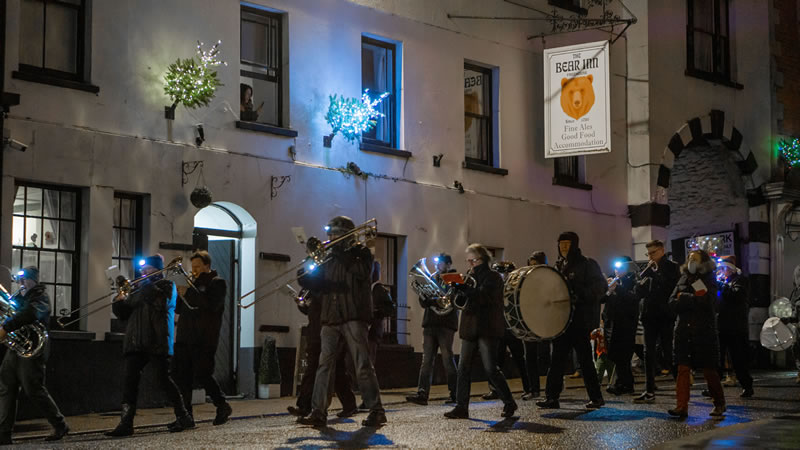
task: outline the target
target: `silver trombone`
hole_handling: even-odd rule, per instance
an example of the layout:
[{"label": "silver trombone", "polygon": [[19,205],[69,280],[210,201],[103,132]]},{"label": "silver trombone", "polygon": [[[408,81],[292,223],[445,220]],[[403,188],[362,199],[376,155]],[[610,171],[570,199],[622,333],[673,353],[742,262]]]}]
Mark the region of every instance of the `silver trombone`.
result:
[{"label": "silver trombone", "polygon": [[[169,272],[174,272],[185,277],[188,284],[191,288],[196,288],[193,282],[193,277],[186,272],[182,265],[182,257],[178,256],[168,263],[164,268],[150,274],[131,280],[124,279],[123,277],[118,277],[117,284],[117,291],[113,291],[89,302],[71,311],[67,314],[55,320],[62,329],[111,306],[118,301],[122,300],[142,287],[144,282],[153,279],[155,276]],[[74,314],[89,308],[91,306],[113,295],[118,295],[119,297],[106,304],[93,309],[66,323],[64,321],[68,319]],[[181,297],[187,307],[193,310],[197,308],[190,305]]]},{"label": "silver trombone", "polygon": [[373,218],[344,234],[334,239],[322,242],[315,248],[309,251],[308,256],[299,263],[242,295],[239,299],[240,308],[246,309],[251,307],[262,300],[281,290],[285,289],[285,285],[289,284],[301,278],[311,272],[307,271],[300,275],[279,283],[279,286],[259,296],[250,303],[245,305],[240,302],[260,289],[277,282],[291,273],[294,273],[306,264],[310,262],[318,267],[326,263],[329,250],[339,243],[351,240],[354,240],[352,245],[361,244],[365,244],[369,241],[374,240],[377,236],[377,220]]}]

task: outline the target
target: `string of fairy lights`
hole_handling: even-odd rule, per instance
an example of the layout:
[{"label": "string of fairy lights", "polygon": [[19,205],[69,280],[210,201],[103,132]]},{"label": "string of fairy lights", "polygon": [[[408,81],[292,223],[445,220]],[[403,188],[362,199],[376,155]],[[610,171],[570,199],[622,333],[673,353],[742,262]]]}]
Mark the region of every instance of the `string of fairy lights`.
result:
[{"label": "string of fairy lights", "polygon": [[785,141],[781,140],[778,145],[780,153],[782,157],[785,161],[789,167],[794,168],[800,166],[800,139],[795,138],[790,142]]},{"label": "string of fairy lights", "polygon": [[332,135],[340,134],[350,142],[357,141],[362,134],[371,130],[377,123],[376,119],[385,116],[375,108],[390,94],[384,93],[374,99],[370,98],[368,89],[366,89],[360,98],[349,98],[335,94],[330,96],[330,104],[325,119],[332,129]]},{"label": "string of fairy lights", "polygon": [[215,95],[217,87],[222,86],[215,68],[221,65],[227,66],[227,62],[218,60],[221,41],[219,41],[208,50],[203,49],[203,42],[197,41],[197,58],[179,59],[170,65],[164,78],[165,82],[164,87],[165,94],[173,101],[173,108],[181,103],[188,108],[195,108],[208,105]]}]

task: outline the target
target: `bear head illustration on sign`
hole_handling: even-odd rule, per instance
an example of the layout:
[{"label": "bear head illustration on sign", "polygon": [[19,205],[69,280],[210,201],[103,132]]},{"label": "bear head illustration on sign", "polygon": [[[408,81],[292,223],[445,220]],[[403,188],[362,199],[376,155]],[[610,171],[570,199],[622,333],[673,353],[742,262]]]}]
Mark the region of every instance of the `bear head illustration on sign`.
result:
[{"label": "bear head illustration on sign", "polygon": [[577,120],[588,113],[594,104],[595,100],[595,94],[593,88],[593,76],[589,74],[590,75],[571,78],[562,78],[561,83],[562,88],[560,101],[563,110],[568,116]]}]

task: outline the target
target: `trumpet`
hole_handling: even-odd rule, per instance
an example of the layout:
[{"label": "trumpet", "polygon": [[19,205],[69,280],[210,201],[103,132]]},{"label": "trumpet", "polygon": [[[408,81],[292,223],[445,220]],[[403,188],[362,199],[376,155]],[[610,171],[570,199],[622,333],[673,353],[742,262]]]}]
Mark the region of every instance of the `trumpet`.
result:
[{"label": "trumpet", "polygon": [[351,241],[351,247],[361,244],[366,245],[377,237],[377,220],[374,218],[369,220],[337,238],[321,242],[314,249],[308,249],[308,256],[299,263],[242,295],[239,299],[239,306],[244,309],[249,308],[264,299],[279,291],[285,289],[285,286],[305,276],[309,271],[295,277],[279,283],[279,286],[257,297],[253,301],[246,305],[242,304],[242,300],[252,295],[257,291],[262,288],[273,284],[284,278],[291,273],[295,272],[310,262],[314,266],[311,270],[315,269],[329,261],[329,251],[339,243]]},{"label": "trumpet", "polygon": [[[194,278],[186,272],[182,265],[182,257],[178,256],[168,263],[164,268],[150,274],[142,276],[133,280],[128,280],[123,277],[118,277],[117,284],[117,291],[108,293],[81,306],[71,311],[67,314],[55,320],[61,328],[65,328],[108,307],[134,293],[141,289],[144,285],[143,283],[150,280],[159,275],[171,272],[181,275],[185,278],[189,286],[196,289],[193,282]],[[68,319],[74,314],[87,309],[91,306],[100,302],[113,295],[119,296],[110,302],[88,311],[76,318],[65,323],[64,321]],[[190,305],[181,297],[187,307],[192,310],[198,309]]]},{"label": "trumpet", "polygon": [[645,273],[647,273],[651,269],[654,273],[658,271],[658,268],[655,261],[651,260],[650,260],[646,266],[636,277],[640,279],[644,277]]}]

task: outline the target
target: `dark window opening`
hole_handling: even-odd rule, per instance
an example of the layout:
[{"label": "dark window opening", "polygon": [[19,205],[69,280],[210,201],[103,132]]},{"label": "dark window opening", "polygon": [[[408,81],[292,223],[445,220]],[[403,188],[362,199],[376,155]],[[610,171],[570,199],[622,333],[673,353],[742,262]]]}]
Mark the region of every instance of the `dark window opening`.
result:
[{"label": "dark window opening", "polygon": [[731,82],[731,72],[728,0],[688,0],[687,45],[687,74],[697,76],[712,81]]},{"label": "dark window opening", "polygon": [[282,15],[246,6],[241,6],[240,51],[240,120],[263,123],[276,126],[283,126],[283,90]]},{"label": "dark window opening", "polygon": [[112,254],[112,265],[116,265],[125,278],[132,281],[136,276],[136,269],[135,258],[142,256],[142,216],[143,202],[141,196],[119,193],[115,193],[114,198]]},{"label": "dark window opening", "polygon": [[549,0],[548,4],[554,6],[574,12],[579,14],[584,15],[588,14],[588,10],[581,5],[582,0]]},{"label": "dark window opening", "polygon": [[361,135],[363,143],[393,148],[397,146],[397,135],[396,107],[398,99],[396,78],[397,58],[396,44],[362,36],[362,93],[368,89],[370,98],[375,98],[384,93],[389,93],[376,108],[383,116],[376,119],[376,126]]},{"label": "dark window opening", "polygon": [[492,69],[465,63],[464,68],[464,106],[465,128],[465,158],[467,162],[482,164],[490,167],[494,165],[493,144],[492,83]]}]

